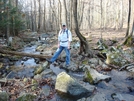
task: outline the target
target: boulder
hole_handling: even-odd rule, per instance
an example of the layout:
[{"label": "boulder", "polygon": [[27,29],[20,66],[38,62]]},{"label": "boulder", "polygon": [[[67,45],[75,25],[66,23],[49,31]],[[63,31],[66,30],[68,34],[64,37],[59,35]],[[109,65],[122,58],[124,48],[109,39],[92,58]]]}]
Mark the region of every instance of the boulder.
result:
[{"label": "boulder", "polygon": [[60,94],[65,94],[69,96],[75,97],[76,98],[80,98],[84,96],[90,96],[93,91],[92,89],[91,91],[85,88],[81,85],[74,79],[67,74],[68,73],[62,72],[57,76],[55,88],[59,93],[60,91]]},{"label": "boulder", "polygon": [[24,94],[17,98],[16,101],[34,101],[36,97],[35,95],[30,94],[26,93],[28,94]]},{"label": "boulder", "polygon": [[9,95],[5,92],[0,91],[0,101],[8,101],[9,99]]},{"label": "boulder", "polygon": [[134,101],[134,96],[129,94],[122,94],[118,93],[114,93],[111,95],[114,100],[119,101]]},{"label": "boulder", "polygon": [[87,65],[86,64],[85,71],[85,80],[92,84],[95,84],[99,82],[100,81],[105,80],[109,80],[112,78],[110,76],[104,75],[100,73],[99,73],[94,69]]}]

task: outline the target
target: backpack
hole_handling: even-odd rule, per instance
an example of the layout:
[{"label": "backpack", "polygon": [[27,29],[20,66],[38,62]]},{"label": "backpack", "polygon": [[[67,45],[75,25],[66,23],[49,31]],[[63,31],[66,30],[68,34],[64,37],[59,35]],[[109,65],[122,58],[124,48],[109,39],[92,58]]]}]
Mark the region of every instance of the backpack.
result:
[{"label": "backpack", "polygon": [[[68,29],[66,30],[67,38],[68,40]],[[61,31],[60,35],[62,33],[62,29]]]}]

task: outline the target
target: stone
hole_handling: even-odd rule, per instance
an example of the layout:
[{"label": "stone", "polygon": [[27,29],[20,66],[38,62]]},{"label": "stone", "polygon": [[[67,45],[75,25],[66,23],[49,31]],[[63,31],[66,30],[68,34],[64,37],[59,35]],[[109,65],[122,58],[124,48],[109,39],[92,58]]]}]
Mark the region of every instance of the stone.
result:
[{"label": "stone", "polygon": [[25,93],[27,94],[24,94],[17,98],[16,101],[34,101],[36,97],[36,96],[31,94]]},{"label": "stone", "polygon": [[78,98],[85,96],[90,96],[93,91],[90,91],[81,85],[74,79],[67,74],[68,73],[62,72],[57,76],[55,88],[59,93],[60,91],[60,94],[65,94],[69,96],[72,96]]},{"label": "stone", "polygon": [[118,93],[114,93],[111,95],[113,99],[119,101],[117,100],[122,101],[134,101],[134,96],[129,94],[122,94]]},{"label": "stone", "polygon": [[85,80],[92,84],[95,84],[99,82],[100,81],[105,80],[109,80],[112,78],[110,76],[104,75],[100,73],[99,73],[94,69],[87,65],[85,69]]},{"label": "stone", "polygon": [[9,99],[9,94],[8,96],[7,92],[4,92],[0,91],[0,101],[8,101]]}]

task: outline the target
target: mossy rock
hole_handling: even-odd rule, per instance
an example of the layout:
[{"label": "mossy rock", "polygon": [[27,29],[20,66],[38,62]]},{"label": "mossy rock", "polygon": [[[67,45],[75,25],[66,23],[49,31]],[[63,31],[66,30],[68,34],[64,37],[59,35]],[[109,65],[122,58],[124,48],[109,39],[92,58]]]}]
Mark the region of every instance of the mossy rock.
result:
[{"label": "mossy rock", "polygon": [[83,60],[82,63],[83,64],[85,65],[88,64],[88,60]]},{"label": "mossy rock", "polygon": [[37,66],[34,72],[35,76],[37,74],[39,74],[44,70],[42,66],[39,66],[38,68]]},{"label": "mossy rock", "polygon": [[16,99],[16,101],[34,101],[36,97],[35,95],[29,94],[25,94]]},{"label": "mossy rock", "polygon": [[3,66],[3,63],[0,63],[0,68],[4,67]]},{"label": "mossy rock", "polygon": [[108,53],[107,56],[106,63],[109,64],[116,65],[117,66],[121,66],[125,64],[122,64],[123,59],[122,58],[120,55],[123,55],[118,52],[113,52],[115,53]]},{"label": "mossy rock", "polygon": [[8,101],[9,99],[9,95],[5,92],[0,92],[0,101]]},{"label": "mossy rock", "polygon": [[94,81],[90,73],[86,67],[85,70],[85,81],[90,82],[88,83],[93,84],[94,82]]}]

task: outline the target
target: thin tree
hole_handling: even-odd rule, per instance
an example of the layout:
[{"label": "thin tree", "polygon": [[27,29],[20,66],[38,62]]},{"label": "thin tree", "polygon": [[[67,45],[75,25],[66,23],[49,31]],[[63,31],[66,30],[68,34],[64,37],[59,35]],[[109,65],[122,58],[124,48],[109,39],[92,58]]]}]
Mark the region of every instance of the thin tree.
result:
[{"label": "thin tree", "polygon": [[85,53],[89,53],[87,54],[91,57],[93,57],[92,51],[90,50],[87,40],[86,42],[86,38],[83,36],[82,35],[79,30],[79,28],[78,24],[79,26],[78,22],[77,18],[78,20],[77,13],[77,0],[73,0],[72,3],[73,1],[73,8],[74,22],[75,32],[78,37],[80,40],[80,54],[84,52]]},{"label": "thin tree", "polygon": [[[130,25],[131,13],[132,9],[131,11],[131,0],[129,0],[129,8],[128,19],[127,26],[126,37],[125,35],[126,38],[123,44],[126,45],[131,46],[132,44],[132,39],[133,31],[134,21],[132,27],[132,32],[130,34]],[[134,20],[134,19],[133,18],[133,20]]]},{"label": "thin tree", "polygon": [[128,18],[127,27],[126,36],[124,37],[128,37],[129,33],[130,26],[130,22],[131,12],[131,0],[129,0],[129,9]]}]

